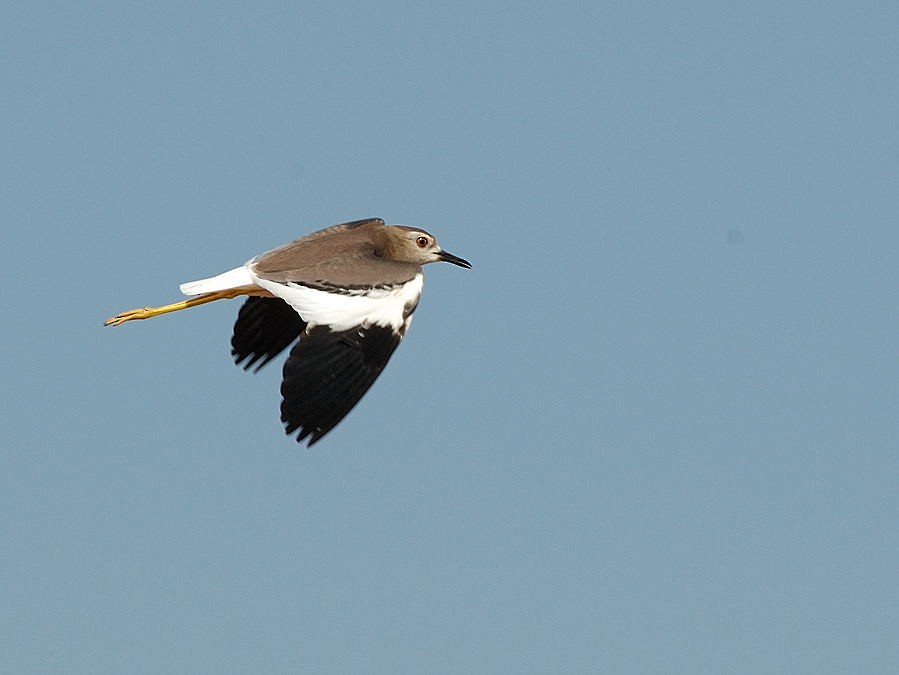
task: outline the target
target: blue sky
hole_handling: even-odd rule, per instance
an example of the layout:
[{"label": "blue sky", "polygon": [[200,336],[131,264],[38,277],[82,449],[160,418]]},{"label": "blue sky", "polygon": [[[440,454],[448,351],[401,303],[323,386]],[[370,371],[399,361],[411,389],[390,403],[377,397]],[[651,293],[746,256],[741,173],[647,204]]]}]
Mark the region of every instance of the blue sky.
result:
[{"label": "blue sky", "polygon": [[[666,672],[894,672],[899,664],[899,381],[897,291],[899,11],[894,3],[754,3],[744,8],[708,3],[270,3],[7,4],[0,13],[3,50],[0,200],[3,210],[5,341],[0,419],[1,671],[11,673],[278,672]],[[430,265],[414,326],[379,381],[348,418],[311,451],[284,437],[278,418],[280,361],[252,377],[230,364],[229,341],[237,300],[105,330],[101,320],[121,310],[176,300],[179,283],[222,271],[320,226],[371,216],[426,228],[475,269]]]}]

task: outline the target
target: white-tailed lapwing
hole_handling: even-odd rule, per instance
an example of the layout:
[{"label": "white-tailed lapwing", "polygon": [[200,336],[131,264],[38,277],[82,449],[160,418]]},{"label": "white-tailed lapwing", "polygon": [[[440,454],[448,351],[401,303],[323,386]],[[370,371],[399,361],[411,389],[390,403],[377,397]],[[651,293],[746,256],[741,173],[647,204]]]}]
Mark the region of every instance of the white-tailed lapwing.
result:
[{"label": "white-tailed lapwing", "polygon": [[298,431],[297,442],[316,443],[346,416],[378,377],[409,327],[423,288],[422,265],[443,260],[470,269],[470,262],[442,250],[433,235],[421,229],[397,225],[387,226],[382,219],[367,219],[333,226],[307,235],[254,258],[242,266],[210,278],[182,284],[181,290],[189,299],[160,307],[147,307],[123,312],[107,320],[104,325],[115,325],[239,296],[249,296],[239,311],[232,335],[232,354],[237,364],[257,370],[294,343],[283,369],[281,416],[288,435]]}]

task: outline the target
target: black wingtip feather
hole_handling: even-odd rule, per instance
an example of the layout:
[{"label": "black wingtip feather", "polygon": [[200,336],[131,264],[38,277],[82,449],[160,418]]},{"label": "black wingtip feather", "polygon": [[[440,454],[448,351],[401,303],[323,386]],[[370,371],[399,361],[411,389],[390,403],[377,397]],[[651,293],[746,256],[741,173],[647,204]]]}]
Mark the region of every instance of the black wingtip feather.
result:
[{"label": "black wingtip feather", "polygon": [[234,328],[231,343],[232,348],[231,352],[236,365],[242,366],[244,370],[249,370],[255,366],[253,372],[257,372],[297,339],[307,325],[295,310],[280,298],[254,297],[247,298],[240,310]]},{"label": "black wingtip feather", "polygon": [[327,326],[319,326],[305,332],[291,351],[283,370],[281,416],[288,436],[298,432],[296,440],[300,443],[307,439],[309,448],[332,430],[350,411],[369,389],[385,366],[402,337],[391,328],[375,325],[333,333]]}]

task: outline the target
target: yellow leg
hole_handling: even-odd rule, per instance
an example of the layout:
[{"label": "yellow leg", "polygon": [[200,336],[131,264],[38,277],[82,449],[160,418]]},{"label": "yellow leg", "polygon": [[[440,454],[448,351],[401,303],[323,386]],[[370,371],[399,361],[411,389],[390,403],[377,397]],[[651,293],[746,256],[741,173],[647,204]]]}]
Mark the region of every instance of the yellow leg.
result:
[{"label": "yellow leg", "polygon": [[230,299],[242,295],[249,294],[248,289],[230,289],[203,294],[178,302],[158,307],[143,307],[122,312],[104,321],[104,326],[119,325],[127,321],[147,319],[163,314],[177,311],[197,306],[222,299]]}]

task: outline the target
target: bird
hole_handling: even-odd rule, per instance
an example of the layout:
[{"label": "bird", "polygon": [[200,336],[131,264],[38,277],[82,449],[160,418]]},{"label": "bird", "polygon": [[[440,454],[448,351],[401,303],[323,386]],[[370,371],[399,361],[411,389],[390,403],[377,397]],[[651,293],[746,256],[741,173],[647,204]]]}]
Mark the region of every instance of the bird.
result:
[{"label": "bird", "polygon": [[243,265],[212,277],[181,284],[179,290],[190,298],[160,307],[145,307],[122,312],[106,320],[103,325],[115,326],[226,299],[247,295],[232,329],[231,352],[236,364],[255,373],[290,346],[282,373],[280,414],[287,435],[310,448],[332,430],[350,412],[377,379],[408,330],[423,289],[423,265],[441,260],[470,270],[471,263],[442,249],[433,235],[423,229],[400,225],[387,225],[382,218],[369,218],[326,227],[250,259]]}]

